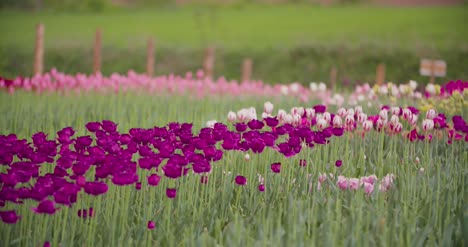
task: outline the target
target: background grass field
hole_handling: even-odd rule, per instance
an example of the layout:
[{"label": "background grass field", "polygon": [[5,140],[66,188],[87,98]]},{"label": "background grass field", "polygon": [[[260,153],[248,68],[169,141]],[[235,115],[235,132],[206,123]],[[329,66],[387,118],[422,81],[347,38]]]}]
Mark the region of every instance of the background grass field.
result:
[{"label": "background grass field", "polygon": [[0,42],[0,73],[9,76],[30,74],[34,44],[34,28],[39,21],[46,25],[46,69],[56,67],[67,72],[91,72],[93,38],[97,26],[103,30],[103,73],[125,72],[129,69],[144,70],[146,38],[153,36],[156,40],[156,73],[182,73],[200,68],[204,48],[210,45],[217,47],[216,74],[239,79],[242,59],[248,56],[254,59],[254,77],[271,81],[292,81],[327,80],[330,67],[338,66],[340,79],[361,80],[373,80],[377,63],[387,63],[389,80],[424,79],[418,76],[419,58],[424,57],[445,59],[448,64],[448,79],[467,78],[468,31],[465,27],[467,7],[428,7],[394,8],[355,6],[322,7],[303,5],[246,5],[242,7],[204,7],[198,6],[137,9],[127,11],[116,9],[99,13],[60,11],[26,12],[4,9],[0,13],[0,28],[2,35]]}]

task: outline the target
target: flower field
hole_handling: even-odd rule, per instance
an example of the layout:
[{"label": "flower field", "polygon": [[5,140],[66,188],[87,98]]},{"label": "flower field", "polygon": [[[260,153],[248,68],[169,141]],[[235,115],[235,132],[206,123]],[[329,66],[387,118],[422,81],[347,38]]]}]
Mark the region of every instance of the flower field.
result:
[{"label": "flower field", "polygon": [[206,80],[202,72],[152,77],[131,72],[126,75],[70,75],[53,70],[43,75],[29,78],[0,79],[0,218],[0,246],[344,246],[465,246],[468,220],[466,203],[468,163],[468,82],[453,81],[438,85],[420,85],[414,81],[404,84],[360,85],[351,90],[332,91],[322,82],[313,82],[306,86],[298,83],[276,84],[260,81]]}]

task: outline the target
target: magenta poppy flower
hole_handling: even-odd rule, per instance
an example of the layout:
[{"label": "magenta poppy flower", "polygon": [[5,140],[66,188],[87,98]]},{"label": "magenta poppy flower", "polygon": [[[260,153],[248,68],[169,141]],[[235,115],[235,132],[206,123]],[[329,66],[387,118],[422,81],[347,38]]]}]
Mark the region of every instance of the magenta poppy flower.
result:
[{"label": "magenta poppy flower", "polygon": [[275,173],[280,173],[281,169],[281,164],[282,163],[279,162],[271,164],[271,170]]},{"label": "magenta poppy flower", "polygon": [[147,227],[149,230],[153,230],[155,227],[155,222],[151,221],[148,221],[147,226]]},{"label": "magenta poppy flower", "polygon": [[51,245],[49,241],[45,241],[47,242],[44,242],[43,247],[50,247]]},{"label": "magenta poppy flower", "polygon": [[335,166],[337,167],[340,167],[342,164],[342,160],[338,160],[335,162]]},{"label": "magenta poppy flower", "polygon": [[36,213],[41,214],[45,213],[46,214],[53,214],[58,210],[55,206],[55,203],[52,201],[48,200],[44,200],[40,202],[37,208],[32,208],[32,210]]},{"label": "magenta poppy flower", "polygon": [[148,184],[152,186],[156,186],[160,183],[161,177],[156,174],[151,174],[151,175],[147,177]]},{"label": "magenta poppy flower", "polygon": [[260,192],[264,192],[265,191],[265,187],[264,184],[260,184],[258,187],[258,189]]},{"label": "magenta poppy flower", "polygon": [[21,217],[16,214],[16,211],[12,210],[8,210],[10,211],[0,211],[0,216],[3,222],[9,224],[15,224]]},{"label": "magenta poppy flower", "polygon": [[242,186],[247,184],[247,179],[243,176],[238,175],[237,177],[236,175],[235,182],[237,185],[241,185]]},{"label": "magenta poppy flower", "polygon": [[171,199],[175,198],[176,196],[177,191],[176,188],[167,188],[166,191],[166,196]]}]

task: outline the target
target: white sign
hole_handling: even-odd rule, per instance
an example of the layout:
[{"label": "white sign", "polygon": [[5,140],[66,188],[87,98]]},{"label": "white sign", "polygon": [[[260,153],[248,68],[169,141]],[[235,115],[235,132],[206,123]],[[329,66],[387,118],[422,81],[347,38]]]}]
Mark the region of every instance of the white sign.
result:
[{"label": "white sign", "polygon": [[441,60],[422,59],[420,65],[420,74],[424,76],[429,76],[442,77],[446,76],[446,70],[447,66],[445,61]]}]

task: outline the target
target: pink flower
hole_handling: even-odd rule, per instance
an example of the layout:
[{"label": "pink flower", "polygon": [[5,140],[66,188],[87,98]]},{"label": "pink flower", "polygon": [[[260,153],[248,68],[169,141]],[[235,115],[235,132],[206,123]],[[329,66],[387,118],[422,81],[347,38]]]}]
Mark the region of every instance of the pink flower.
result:
[{"label": "pink flower", "polygon": [[342,190],[344,190],[348,189],[349,183],[349,179],[348,179],[343,176],[339,176],[338,179],[337,183],[338,187]]},{"label": "pink flower", "polygon": [[335,163],[336,167],[340,167],[342,164],[342,160],[337,160]]},{"label": "pink flower", "polygon": [[148,229],[151,230],[155,228],[155,222],[151,221],[148,221],[147,226]]},{"label": "pink flower", "polygon": [[363,184],[365,193],[368,195],[372,194],[372,193],[374,189],[374,184],[369,183],[365,182]]},{"label": "pink flower", "polygon": [[260,184],[258,187],[258,189],[260,192],[264,192],[265,191],[265,187],[264,184]]},{"label": "pink flower", "polygon": [[357,178],[350,178],[349,181],[349,186],[350,190],[357,190],[359,187],[359,179]]},{"label": "pink flower", "polygon": [[280,173],[281,169],[281,163],[278,162],[276,163],[271,164],[271,170],[275,173]]},{"label": "pink flower", "polygon": [[319,174],[318,180],[320,185],[322,183],[327,179],[327,176],[324,172],[323,174]]},{"label": "pink flower", "polygon": [[241,175],[237,176],[236,175],[235,182],[237,185],[241,185],[242,186],[247,184],[247,179],[243,176],[239,176]]}]

